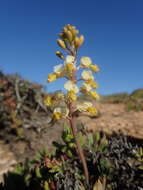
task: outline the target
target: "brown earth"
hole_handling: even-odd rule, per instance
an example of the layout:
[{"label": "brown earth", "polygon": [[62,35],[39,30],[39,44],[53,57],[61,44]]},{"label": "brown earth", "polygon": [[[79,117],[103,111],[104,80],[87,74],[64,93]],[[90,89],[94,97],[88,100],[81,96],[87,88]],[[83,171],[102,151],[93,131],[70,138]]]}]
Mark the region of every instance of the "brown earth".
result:
[{"label": "brown earth", "polygon": [[[84,115],[84,116],[80,115],[77,120],[78,120],[78,123],[82,123],[84,125],[85,129],[95,131],[103,131],[108,134],[112,134],[113,132],[117,132],[120,130],[126,134],[143,140],[143,111],[137,112],[133,111],[127,112],[124,111],[124,105],[122,104],[106,104],[96,103],[95,105],[101,113],[100,117],[96,118],[92,118]],[[59,141],[62,128],[63,125],[59,123],[54,126],[47,126],[43,127],[44,130],[35,131],[31,130],[28,131],[26,135],[27,136],[27,140],[26,141],[22,141],[18,140],[12,143],[6,144],[5,145],[3,141],[0,141],[0,180],[2,180],[2,174],[7,172],[8,170],[12,169],[15,164],[20,161],[24,161],[27,158],[32,158],[36,151],[41,150],[43,149],[41,148],[50,148],[51,150],[52,145],[52,141]]]},{"label": "brown earth", "polygon": [[143,139],[143,111],[137,112],[133,111],[127,112],[124,110],[124,104],[107,104],[96,103],[95,106],[100,110],[101,116],[98,118],[91,118],[87,116],[81,116],[77,119],[80,121],[81,121],[87,130],[99,131],[103,131],[108,134],[112,134],[114,131],[117,132],[120,130],[124,133],[130,136],[132,136],[136,138]]}]

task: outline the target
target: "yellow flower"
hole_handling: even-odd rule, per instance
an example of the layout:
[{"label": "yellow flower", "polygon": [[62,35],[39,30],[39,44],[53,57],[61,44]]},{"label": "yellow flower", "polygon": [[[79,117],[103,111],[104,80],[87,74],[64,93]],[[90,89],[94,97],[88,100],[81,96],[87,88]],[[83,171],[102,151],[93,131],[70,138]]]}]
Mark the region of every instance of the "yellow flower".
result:
[{"label": "yellow flower", "polygon": [[71,101],[76,101],[77,97],[75,92],[72,90],[70,91],[68,91],[67,96],[67,98]]},{"label": "yellow flower", "polygon": [[65,68],[67,72],[71,72],[75,69],[75,65],[72,63],[66,63],[65,66]]},{"label": "yellow flower", "polygon": [[52,100],[51,96],[47,96],[44,100],[45,105],[49,106],[52,105]]},{"label": "yellow flower", "polygon": [[76,66],[72,63],[64,63],[64,65],[62,64],[56,65],[54,68],[54,73],[56,74],[57,78],[62,77],[69,77],[70,76],[72,72],[75,67]]},{"label": "yellow flower", "polygon": [[68,91],[74,91],[76,93],[80,92],[79,91],[79,89],[76,84],[69,80],[70,81],[68,81],[64,84],[64,88]]},{"label": "yellow flower", "polygon": [[63,63],[68,64],[70,63],[70,64],[73,63],[74,63],[75,57],[73,56],[68,55],[67,57],[66,55],[65,62]]},{"label": "yellow flower", "polygon": [[90,85],[87,83],[83,83],[80,90],[82,93],[87,93],[92,89]]},{"label": "yellow flower", "polygon": [[69,112],[70,111],[66,108],[62,108],[58,107],[54,109],[53,114],[53,119],[55,120],[59,120],[63,118],[66,118],[68,116]]},{"label": "yellow flower", "polygon": [[88,107],[86,111],[90,113],[92,115],[96,115],[97,113],[97,109],[94,107]]},{"label": "yellow flower", "polygon": [[88,57],[85,57],[85,56],[81,58],[80,62],[80,66],[83,68],[90,68],[88,67],[92,64],[92,60]]},{"label": "yellow flower", "polygon": [[82,111],[88,111],[86,110],[90,107],[92,107],[92,103],[90,102],[85,102],[82,104],[78,104],[77,106],[77,110]]},{"label": "yellow flower", "polygon": [[89,80],[85,82],[89,85],[89,86],[93,88],[97,88],[98,87],[97,83],[93,80]]},{"label": "yellow flower", "polygon": [[64,70],[63,64],[58,64],[60,65],[56,65],[54,68],[54,73],[55,73],[57,77],[59,77],[63,74]]},{"label": "yellow flower", "polygon": [[98,99],[100,98],[98,94],[94,91],[91,91],[90,94],[93,98]]},{"label": "yellow flower", "polygon": [[82,112],[82,111],[86,111],[85,107],[81,104],[78,104],[76,107],[76,109]]},{"label": "yellow flower", "polygon": [[55,120],[59,120],[63,117],[62,116],[61,108],[55,108],[53,112],[53,119]]},{"label": "yellow flower", "polygon": [[83,71],[81,75],[83,80],[94,80],[94,78],[91,71],[86,70],[84,71]]},{"label": "yellow flower", "polygon": [[85,102],[83,103],[84,107],[86,107],[87,108],[92,106],[92,103],[90,102]]},{"label": "yellow flower", "polygon": [[77,105],[77,110],[82,111],[80,112],[85,111],[83,112],[88,112],[92,115],[96,115],[97,113],[97,109],[94,107],[93,106],[91,102],[85,102],[82,104]]},{"label": "yellow flower", "polygon": [[57,77],[56,74],[52,73],[54,74],[49,74],[48,76],[48,80],[46,81],[51,82],[52,82],[56,80]]},{"label": "yellow flower", "polygon": [[96,65],[92,65],[94,64],[90,65],[89,69],[90,68],[93,72],[98,72],[99,71],[99,67]]},{"label": "yellow flower", "polygon": [[75,68],[75,64],[74,63],[75,57],[73,56],[67,56],[64,63],[66,75],[68,75],[72,73],[72,72]]},{"label": "yellow flower", "polygon": [[65,99],[64,98],[64,94],[61,92],[57,92],[56,95],[56,99],[61,100]]}]

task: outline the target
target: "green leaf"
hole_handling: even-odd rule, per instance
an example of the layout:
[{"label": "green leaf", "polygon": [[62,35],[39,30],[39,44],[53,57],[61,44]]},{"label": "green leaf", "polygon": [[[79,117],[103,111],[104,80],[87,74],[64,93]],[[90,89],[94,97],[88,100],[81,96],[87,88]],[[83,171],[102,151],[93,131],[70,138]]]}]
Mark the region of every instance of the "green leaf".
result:
[{"label": "green leaf", "polygon": [[94,143],[93,134],[91,133],[89,134],[88,135],[88,141],[90,148]]},{"label": "green leaf", "polygon": [[42,178],[41,171],[40,173],[40,168],[38,167],[36,167],[35,171],[37,179],[38,178]]},{"label": "green leaf", "polygon": [[98,132],[94,134],[94,138],[97,143],[99,141],[101,137],[99,132]]},{"label": "green leaf", "polygon": [[50,189],[49,185],[47,181],[45,181],[44,184],[44,190],[50,190]]}]

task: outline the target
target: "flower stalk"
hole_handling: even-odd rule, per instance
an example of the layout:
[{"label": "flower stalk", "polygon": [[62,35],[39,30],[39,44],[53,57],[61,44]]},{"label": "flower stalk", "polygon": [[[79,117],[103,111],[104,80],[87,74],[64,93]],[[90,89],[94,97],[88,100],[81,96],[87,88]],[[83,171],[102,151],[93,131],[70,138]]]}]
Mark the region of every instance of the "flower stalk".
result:
[{"label": "flower stalk", "polygon": [[86,179],[86,183],[89,184],[89,174],[86,161],[85,156],[83,152],[82,148],[79,142],[77,135],[78,133],[76,125],[76,118],[72,113],[72,105],[70,105],[69,108],[70,112],[69,112],[71,117],[70,117],[69,121],[70,125],[75,141],[77,149],[77,152],[79,156],[81,162],[83,166],[85,178]]},{"label": "flower stalk", "polygon": [[[64,85],[64,87],[67,91],[66,95],[62,94],[58,94],[53,96],[50,95],[46,97],[44,101],[46,105],[53,109],[53,114],[51,117],[51,121],[56,121],[64,118],[68,120],[74,137],[78,155],[83,167],[86,183],[89,184],[89,174],[85,156],[83,152],[82,148],[78,139],[78,132],[76,124],[76,119],[75,115],[76,111],[85,112],[93,116],[97,115],[97,111],[91,102],[85,102],[81,104],[78,104],[77,99],[78,94],[81,93],[92,98],[97,99],[100,97],[95,90],[98,86],[94,78],[94,73],[98,72],[99,70],[98,66],[92,63],[92,60],[88,57],[83,57],[80,59],[80,63],[77,67],[77,54],[78,50],[84,41],[84,35],[78,36],[79,31],[76,28],[76,27],[68,24],[63,28],[62,33],[59,34],[60,39],[57,40],[58,45],[67,53],[67,57],[60,51],[56,51],[57,56],[64,61],[64,64],[60,64],[54,67],[54,72],[48,75],[48,82],[52,82],[57,80],[59,78],[64,78],[68,80]],[[63,107],[56,107],[58,100],[59,102],[63,101],[66,105]],[[79,69],[83,70],[80,77],[79,79],[77,73]],[[79,88],[77,84],[79,80],[83,82]]]},{"label": "flower stalk", "polygon": [[[69,103],[68,107],[69,109],[69,114],[70,118],[69,121],[73,136],[74,136],[75,141],[77,149],[77,152],[79,156],[81,162],[84,170],[85,180],[86,178],[86,183],[89,184],[89,174],[87,165],[84,153],[83,152],[83,151],[77,136],[78,133],[76,125],[76,118],[74,114],[74,109],[75,111],[74,105],[76,105],[76,100],[74,101]],[[77,76],[76,78],[77,73],[76,72],[78,71],[74,70],[73,69],[72,78],[73,83],[77,83]],[[77,52],[75,51],[73,55],[74,59],[74,65],[76,65],[76,60]]]}]

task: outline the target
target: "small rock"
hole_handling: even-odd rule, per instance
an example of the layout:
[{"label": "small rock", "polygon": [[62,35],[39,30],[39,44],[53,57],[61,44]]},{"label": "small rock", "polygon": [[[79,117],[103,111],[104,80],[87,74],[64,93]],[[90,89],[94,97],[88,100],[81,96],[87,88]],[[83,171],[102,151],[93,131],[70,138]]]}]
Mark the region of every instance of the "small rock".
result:
[{"label": "small rock", "polygon": [[119,112],[115,112],[111,114],[113,115],[111,116],[118,117],[120,115]]}]

